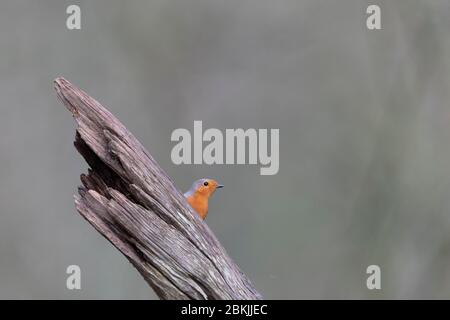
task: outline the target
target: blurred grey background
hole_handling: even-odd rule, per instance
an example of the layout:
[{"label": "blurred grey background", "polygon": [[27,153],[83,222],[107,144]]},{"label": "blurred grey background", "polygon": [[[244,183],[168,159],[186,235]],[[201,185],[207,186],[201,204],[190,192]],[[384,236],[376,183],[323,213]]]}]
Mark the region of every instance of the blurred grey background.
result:
[{"label": "blurred grey background", "polygon": [[[450,298],[450,2],[446,0],[421,1],[301,0],[252,0],[56,1],[11,0],[0,3],[0,298],[119,299],[147,299],[156,297],[127,260],[75,212],[73,200],[80,174],[88,168],[72,146],[75,127],[70,115],[57,100],[51,84],[55,77],[63,76],[106,105],[143,143],[183,191],[194,179],[210,175],[226,185],[212,200],[207,222],[224,246],[266,299],[326,298]],[[274,176],[259,176],[259,166],[217,166],[172,165],[170,133],[177,128],[193,129],[193,120],[203,120],[204,128],[280,128],[280,172]],[[365,10],[369,4],[381,5],[382,31],[367,31]],[[66,290],[66,266],[77,263],[82,270],[82,291]],[[70,3],[82,6],[82,30],[66,30],[66,8]],[[366,289],[366,267],[372,263],[381,266],[382,291]]]}]

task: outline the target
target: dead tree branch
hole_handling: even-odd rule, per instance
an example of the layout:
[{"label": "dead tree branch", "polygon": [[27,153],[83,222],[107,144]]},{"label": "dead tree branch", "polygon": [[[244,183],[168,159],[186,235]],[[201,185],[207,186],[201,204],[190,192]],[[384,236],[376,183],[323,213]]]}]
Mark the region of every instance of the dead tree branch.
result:
[{"label": "dead tree branch", "polygon": [[88,174],[81,176],[82,185],[75,200],[77,211],[119,250],[123,253],[140,273],[161,299],[260,299],[261,295],[256,291],[250,282],[228,255],[206,224],[194,213],[172,181],[134,136],[105,108],[98,102],[63,78],[57,78],[54,83],[55,89],[60,100],[72,114],[77,124],[75,146],[90,166]]}]

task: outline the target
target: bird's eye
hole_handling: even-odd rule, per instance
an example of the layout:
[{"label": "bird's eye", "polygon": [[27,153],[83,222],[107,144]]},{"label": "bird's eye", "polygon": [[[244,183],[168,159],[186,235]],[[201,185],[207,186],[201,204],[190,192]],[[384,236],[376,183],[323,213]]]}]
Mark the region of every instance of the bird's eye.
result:
[{"label": "bird's eye", "polygon": [[203,184],[204,186],[208,186],[208,182],[206,180]]}]

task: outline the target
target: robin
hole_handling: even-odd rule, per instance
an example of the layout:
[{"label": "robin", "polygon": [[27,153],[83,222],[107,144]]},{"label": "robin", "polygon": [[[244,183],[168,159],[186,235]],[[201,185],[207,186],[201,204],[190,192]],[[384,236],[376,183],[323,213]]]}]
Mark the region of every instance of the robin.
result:
[{"label": "robin", "polygon": [[205,178],[194,181],[191,187],[184,195],[191,206],[194,210],[198,213],[202,220],[204,220],[208,212],[208,200],[211,195],[219,188],[223,188],[223,186],[216,181],[212,179]]}]

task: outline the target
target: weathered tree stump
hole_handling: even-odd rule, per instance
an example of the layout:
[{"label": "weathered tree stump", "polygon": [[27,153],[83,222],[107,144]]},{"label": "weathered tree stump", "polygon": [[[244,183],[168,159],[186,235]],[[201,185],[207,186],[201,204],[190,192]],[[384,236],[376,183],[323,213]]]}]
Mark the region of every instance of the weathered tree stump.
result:
[{"label": "weathered tree stump", "polygon": [[77,149],[91,167],[86,175],[80,175],[83,186],[79,186],[79,194],[75,198],[76,207],[79,213],[119,250],[125,255],[161,299],[262,299],[260,295],[232,260],[206,224],[194,213],[172,181],[140,143],[125,127],[120,121],[98,102],[63,78],[59,78],[54,81],[55,89],[59,98],[72,114],[77,124],[75,143]]}]

